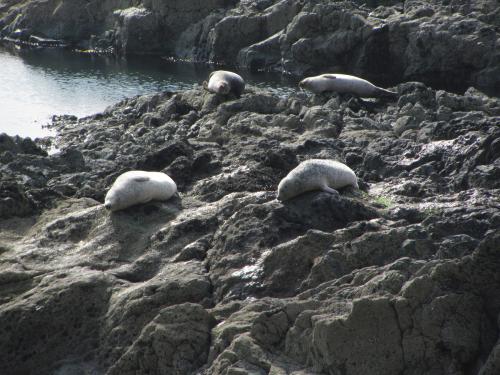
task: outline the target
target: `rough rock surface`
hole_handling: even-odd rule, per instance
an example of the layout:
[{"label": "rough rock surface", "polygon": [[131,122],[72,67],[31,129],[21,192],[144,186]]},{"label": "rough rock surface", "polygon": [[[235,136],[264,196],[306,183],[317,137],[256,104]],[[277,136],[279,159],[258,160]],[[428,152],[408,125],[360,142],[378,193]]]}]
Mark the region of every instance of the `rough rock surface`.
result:
[{"label": "rough rock surface", "polygon": [[[0,374],[331,374],[338,375],[497,374],[500,367],[500,101],[470,88],[463,96],[431,89],[421,83],[411,82],[395,86],[400,95],[398,102],[363,101],[353,98],[299,93],[283,98],[250,86],[240,99],[218,97],[199,88],[182,92],[166,92],[128,99],[95,116],[79,119],[68,116],[55,119],[59,152],[48,155],[30,140],[0,135]],[[283,203],[275,199],[278,182],[301,161],[310,158],[335,158],[349,165],[359,176],[361,190],[346,188],[337,196],[321,192],[309,192]],[[153,202],[110,214],[102,205],[105,192],[119,174],[130,169],[166,171],[178,184],[179,196],[166,202]]]},{"label": "rough rock surface", "polygon": [[0,3],[0,36],[28,41],[31,35],[80,44],[80,48],[105,49],[111,48],[120,53],[129,54],[160,54],[178,58],[238,65],[251,69],[265,69],[289,73],[299,77],[315,73],[338,72],[355,74],[381,85],[391,85],[401,81],[417,80],[434,87],[460,92],[471,86],[496,95],[500,94],[500,8],[497,0],[469,0],[465,1],[379,0],[362,1],[302,0],[171,0],[167,1],[147,0],[5,0]]}]

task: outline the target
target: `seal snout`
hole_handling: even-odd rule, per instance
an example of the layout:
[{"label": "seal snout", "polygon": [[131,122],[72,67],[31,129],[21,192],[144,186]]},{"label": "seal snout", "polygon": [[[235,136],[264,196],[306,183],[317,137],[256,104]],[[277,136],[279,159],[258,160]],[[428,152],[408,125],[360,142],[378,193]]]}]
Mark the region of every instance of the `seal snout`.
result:
[{"label": "seal snout", "polygon": [[108,210],[111,210],[112,208],[112,204],[108,201],[104,203],[104,207]]},{"label": "seal snout", "polygon": [[229,85],[225,82],[221,82],[219,86],[219,91],[220,93],[225,95],[229,94],[230,90],[230,89]]}]

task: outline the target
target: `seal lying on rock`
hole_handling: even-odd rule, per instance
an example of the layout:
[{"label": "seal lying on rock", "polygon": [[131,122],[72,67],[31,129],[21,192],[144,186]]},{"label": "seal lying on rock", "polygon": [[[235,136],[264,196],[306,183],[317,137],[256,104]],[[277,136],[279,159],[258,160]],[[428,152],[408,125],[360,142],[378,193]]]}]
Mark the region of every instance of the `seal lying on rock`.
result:
[{"label": "seal lying on rock", "polygon": [[203,81],[203,87],[210,92],[224,95],[228,95],[230,93],[234,94],[236,97],[240,97],[243,92],[245,87],[245,83],[242,77],[239,75],[229,71],[220,70],[212,72],[209,76],[209,81]]},{"label": "seal lying on rock", "polygon": [[316,94],[322,93],[326,91],[332,91],[340,93],[347,93],[362,97],[372,97],[376,98],[383,97],[394,99],[399,95],[395,92],[389,91],[374,85],[368,81],[358,77],[342,74],[323,74],[321,75],[306,78],[299,82],[299,87],[306,89]]},{"label": "seal lying on rock", "polygon": [[173,196],[177,191],[177,187],[175,183],[169,176],[164,173],[158,172],[136,171],[130,171],[122,174],[118,177],[106,195],[104,204],[107,210],[115,211],[123,209],[136,204],[148,202],[152,200],[166,200]]},{"label": "seal lying on rock", "polygon": [[322,190],[329,193],[339,194],[335,189],[351,185],[358,188],[357,178],[353,170],[346,165],[340,162],[332,160],[314,159],[310,159],[301,163],[295,168],[289,172],[287,176],[280,181],[278,188],[278,199],[282,201],[286,200],[308,191],[317,190]]}]

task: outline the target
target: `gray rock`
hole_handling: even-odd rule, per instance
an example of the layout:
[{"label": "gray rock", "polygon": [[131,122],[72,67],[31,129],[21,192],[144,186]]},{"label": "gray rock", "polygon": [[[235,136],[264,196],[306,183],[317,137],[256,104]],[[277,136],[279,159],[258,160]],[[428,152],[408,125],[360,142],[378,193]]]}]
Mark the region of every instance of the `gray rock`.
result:
[{"label": "gray rock", "polygon": [[160,28],[157,16],[147,9],[141,8],[126,8],[128,9],[118,10],[114,12],[116,27],[115,42],[119,51],[125,54],[150,53],[158,52],[162,50],[162,43],[165,36],[158,32]]},{"label": "gray rock", "polygon": [[210,331],[213,325],[213,319],[200,305],[192,304],[180,304],[161,310],[158,314],[142,331],[140,335],[131,347],[109,370],[107,374],[120,374],[153,373],[186,374],[195,370],[206,362],[210,341]]},{"label": "gray rock", "polygon": [[[419,82],[398,84],[399,103],[362,102],[337,96],[306,96],[300,93],[284,98],[251,87],[239,98],[219,98],[198,88],[176,93],[160,93],[125,100],[96,115],[76,121],[73,117],[55,117],[52,126],[58,133],[60,153],[48,156],[29,140],[0,136],[0,373],[79,374],[83,373],[222,374],[444,374],[449,373],[494,374],[498,367],[498,351],[500,214],[498,100],[470,89],[463,95],[434,90]],[[343,189],[338,196],[318,191],[309,192],[284,203],[275,200],[278,181],[303,160],[312,158],[341,159],[356,171],[361,189]],[[166,202],[151,202],[111,214],[100,204],[117,175],[137,168],[166,171],[178,182],[179,195]],[[407,2],[404,11],[409,22],[432,19],[441,11],[434,6]],[[300,34],[319,21],[313,4],[305,4],[290,32]],[[324,18],[349,25],[356,36],[371,25],[339,9]],[[248,13],[261,11],[287,2],[260,1],[240,3]],[[400,18],[402,10],[396,6],[374,12],[382,19]],[[410,127],[397,135],[391,125],[410,117]]]}]

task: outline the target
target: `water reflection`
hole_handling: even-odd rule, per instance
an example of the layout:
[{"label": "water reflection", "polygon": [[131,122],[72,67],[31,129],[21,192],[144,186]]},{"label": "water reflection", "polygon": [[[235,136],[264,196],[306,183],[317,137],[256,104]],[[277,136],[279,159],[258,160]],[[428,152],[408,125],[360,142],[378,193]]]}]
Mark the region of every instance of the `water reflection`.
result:
[{"label": "water reflection", "polygon": [[[110,56],[96,56],[55,49],[35,50],[9,50],[0,47],[0,132],[5,132],[11,135],[38,137],[49,135],[48,130],[41,127],[50,121],[51,115],[70,114],[80,117],[98,112],[126,97],[166,90],[175,90],[191,88],[205,80],[212,68],[206,65],[171,62],[157,58],[146,57],[121,59]],[[266,73],[252,74],[240,71],[249,84],[267,88],[279,94],[285,95],[295,89],[295,83],[279,75]]]}]

